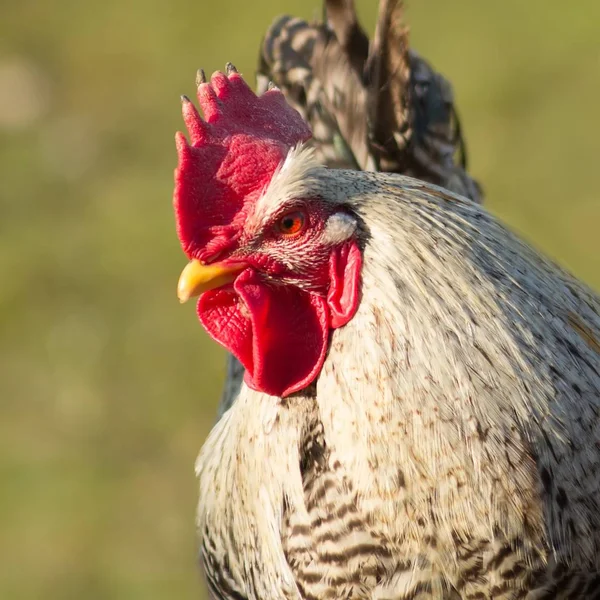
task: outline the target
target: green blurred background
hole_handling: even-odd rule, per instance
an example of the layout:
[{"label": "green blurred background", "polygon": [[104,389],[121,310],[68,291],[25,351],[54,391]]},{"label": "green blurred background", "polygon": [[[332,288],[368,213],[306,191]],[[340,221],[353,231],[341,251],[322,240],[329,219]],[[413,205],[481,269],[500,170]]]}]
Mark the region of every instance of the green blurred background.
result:
[{"label": "green blurred background", "polygon": [[[193,94],[195,70],[202,65],[209,73],[231,60],[252,82],[260,38],[275,15],[286,12],[309,18],[319,13],[319,2],[136,0],[4,2],[0,9],[0,599],[156,599],[204,597],[195,562],[194,509],[197,493],[193,470],[195,456],[212,423],[223,374],[223,354],[204,335],[191,304],[181,308],[175,298],[175,285],[184,260],[175,235],[171,205],[172,173],[176,161],[173,134],[181,125],[179,94]],[[413,0],[408,9],[413,45],[453,82],[468,139],[473,173],[485,184],[488,206],[535,244],[595,287],[600,289],[600,122],[600,5],[599,1],[515,0],[494,3],[477,0]],[[363,22],[372,29],[377,4],[359,2]]]}]

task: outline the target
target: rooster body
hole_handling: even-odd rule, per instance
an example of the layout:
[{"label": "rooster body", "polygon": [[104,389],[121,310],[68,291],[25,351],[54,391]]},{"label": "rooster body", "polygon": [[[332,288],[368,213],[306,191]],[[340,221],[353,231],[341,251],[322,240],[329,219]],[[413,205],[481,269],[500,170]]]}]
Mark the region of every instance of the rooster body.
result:
[{"label": "rooster body", "polygon": [[600,597],[600,300],[590,290],[518,239],[476,203],[431,184],[396,175],[329,169],[319,165],[313,150],[303,145],[310,132],[276,89],[256,98],[233,69],[198,87],[205,122],[186,98],[183,108],[191,143],[179,136],[175,202],[179,238],[190,261],[179,282],[180,299],[199,294],[198,313],[204,328],[244,364],[245,384],[206,440],[196,465],[201,489],[197,520],[203,568],[212,597],[224,599],[507,599],[587,599]]},{"label": "rooster body", "polygon": [[207,576],[216,598],[355,598],[594,598],[600,594],[600,363],[600,304],[590,291],[519,241],[479,206],[443,191],[406,178],[345,171],[328,171],[315,167],[302,195],[345,204],[365,223],[362,300],[356,316],[343,328],[334,331],[324,367],[313,387],[285,400],[243,388],[239,398],[210,435],[196,465],[202,491],[197,519]]}]

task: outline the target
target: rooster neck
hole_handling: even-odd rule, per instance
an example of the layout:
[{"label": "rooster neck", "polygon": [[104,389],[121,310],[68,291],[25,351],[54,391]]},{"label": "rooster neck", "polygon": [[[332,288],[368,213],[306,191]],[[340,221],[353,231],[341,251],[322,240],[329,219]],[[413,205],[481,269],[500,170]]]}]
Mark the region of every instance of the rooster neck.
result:
[{"label": "rooster neck", "polygon": [[[439,286],[436,296],[428,296],[425,282],[421,290],[412,289],[403,272],[379,261],[384,254],[374,248],[366,251],[362,304],[351,324],[333,334],[328,357],[317,383],[317,404],[331,463],[339,463],[352,482],[358,506],[368,514],[374,512],[385,534],[398,540],[421,539],[434,531],[441,546],[451,547],[456,536],[480,536],[484,540],[499,522],[508,538],[521,534],[525,513],[537,531],[531,542],[542,545],[542,517],[536,491],[534,450],[514,417],[518,402],[509,395],[524,393],[509,375],[503,383],[505,396],[494,405],[498,386],[485,362],[485,343],[482,354],[475,353],[480,335],[473,330],[472,346],[460,344],[456,329],[443,321],[440,297],[451,298],[449,291]],[[488,508],[491,496],[497,501],[497,511]],[[470,355],[469,367],[459,363],[464,355]],[[434,522],[431,511],[431,502],[437,502]],[[511,446],[512,456],[505,454],[504,447]],[[471,506],[470,514],[464,514],[463,506]],[[501,365],[514,371],[515,365]],[[426,525],[415,528],[415,521]]]},{"label": "rooster neck", "polygon": [[[416,521],[435,531],[440,546],[473,536],[489,537],[501,532],[506,539],[528,539],[527,555],[534,557],[545,547],[561,548],[566,556],[576,547],[582,561],[594,556],[596,540],[582,548],[560,522],[548,524],[539,473],[543,465],[577,485],[562,458],[571,454],[578,436],[589,437],[600,409],[596,354],[568,324],[568,315],[577,314],[600,333],[600,307],[589,291],[523,244],[481,208],[439,190],[425,190],[416,182],[401,178],[345,173],[346,187],[337,178],[336,195],[345,197],[362,221],[365,233],[362,299],[358,313],[347,326],[333,333],[329,353],[317,383],[317,403],[329,452],[351,476],[358,503],[366,512],[376,514],[386,534],[401,540],[413,535]],[[592,507],[580,521],[583,532],[599,520]],[[586,405],[585,433],[568,415],[579,414]],[[576,348],[580,359],[573,368],[573,353],[567,348]],[[560,365],[562,379],[557,382],[555,365]],[[593,462],[583,450],[581,460]]]}]

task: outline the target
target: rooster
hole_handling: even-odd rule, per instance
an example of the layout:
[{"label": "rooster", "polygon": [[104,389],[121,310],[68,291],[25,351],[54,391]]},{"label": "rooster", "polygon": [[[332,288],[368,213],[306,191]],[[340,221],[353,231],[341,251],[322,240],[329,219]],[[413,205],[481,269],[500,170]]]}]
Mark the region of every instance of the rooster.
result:
[{"label": "rooster", "polygon": [[[395,0],[381,0],[375,37],[371,43],[359,24],[353,0],[324,0],[324,23],[310,24],[288,16],[278,17],[269,29],[261,46],[257,79],[257,93],[263,93],[276,84],[289,102],[311,126],[312,136],[308,143],[315,149],[315,157],[328,167],[397,172],[439,185],[478,202],[483,201],[480,185],[467,172],[466,144],[461,131],[451,84],[409,45],[408,29],[404,24],[403,3]],[[219,417],[233,404],[242,383],[244,367],[230,354],[227,359],[225,386],[218,410]],[[206,79],[201,72],[199,81]]]},{"label": "rooster", "polygon": [[535,598],[587,599],[600,597],[600,300],[592,291],[521,241],[477,203],[426,182],[394,174],[328,169],[320,165],[309,145],[310,128],[275,87],[258,98],[233,68],[197,86],[204,120],[190,100],[183,97],[183,114],[190,140],[178,133],[174,201],[178,237],[190,262],[182,272],[177,293],[182,301],[198,295],[198,317],[209,335],[238,358],[245,370],[244,383],[233,405],[216,424],[202,448],[196,466],[200,487],[197,521],[203,568],[212,598],[260,600],[294,599]]}]

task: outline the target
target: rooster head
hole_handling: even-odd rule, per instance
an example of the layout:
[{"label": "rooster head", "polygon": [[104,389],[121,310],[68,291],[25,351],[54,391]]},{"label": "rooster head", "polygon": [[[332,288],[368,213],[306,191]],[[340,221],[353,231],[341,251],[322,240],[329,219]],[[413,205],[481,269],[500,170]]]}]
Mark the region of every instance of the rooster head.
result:
[{"label": "rooster head", "polygon": [[201,71],[198,82],[198,100],[204,116],[203,120],[190,100],[183,98],[183,116],[191,142],[178,132],[176,139],[179,161],[175,174],[174,204],[178,237],[190,261],[181,274],[178,291],[181,302],[198,295],[198,317],[209,334],[239,359],[246,369],[245,382],[255,390],[282,397],[305,388],[317,377],[325,359],[330,331],[346,324],[358,310],[361,256],[356,237],[356,220],[339,204],[306,192],[305,180],[316,166],[311,152],[301,145],[312,136],[308,126],[275,87],[258,98],[230,64],[226,74],[217,71],[207,83]]}]

